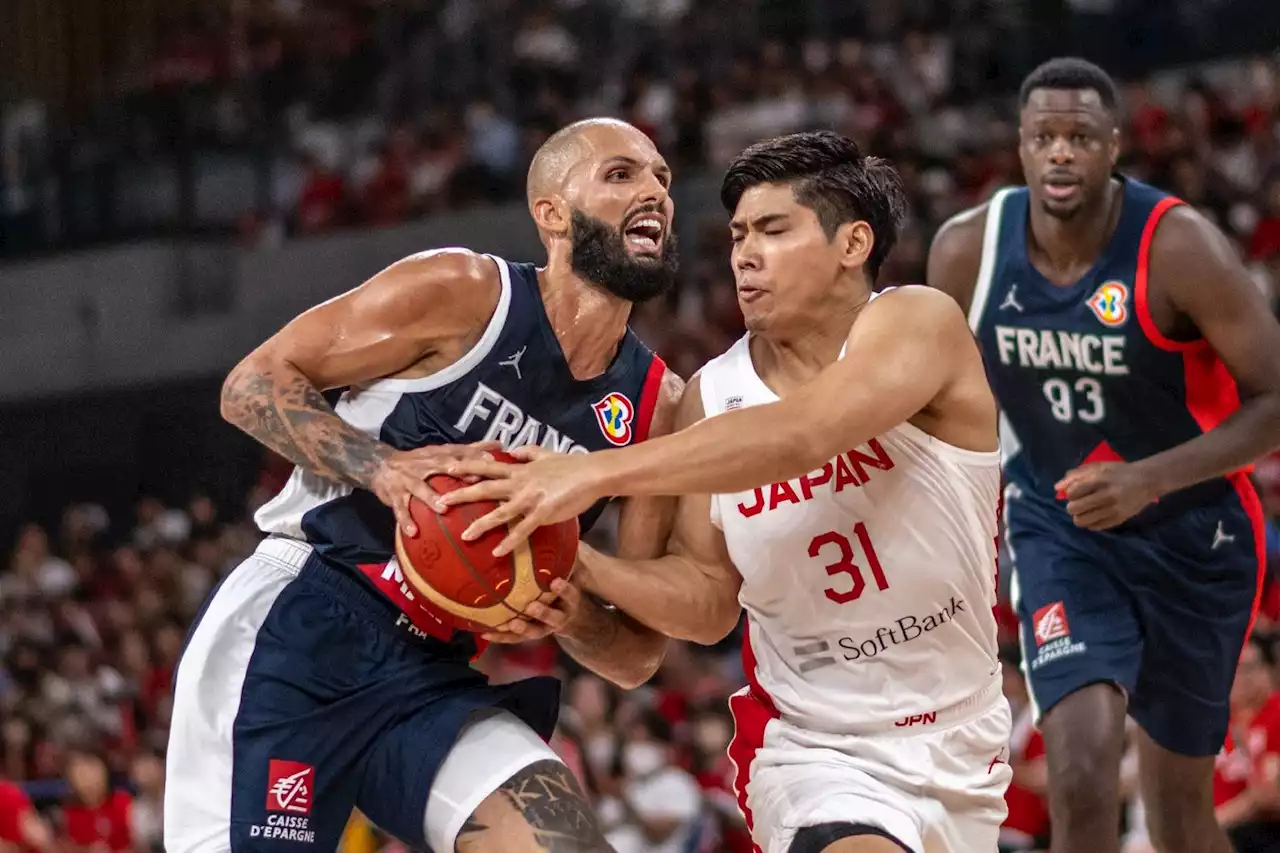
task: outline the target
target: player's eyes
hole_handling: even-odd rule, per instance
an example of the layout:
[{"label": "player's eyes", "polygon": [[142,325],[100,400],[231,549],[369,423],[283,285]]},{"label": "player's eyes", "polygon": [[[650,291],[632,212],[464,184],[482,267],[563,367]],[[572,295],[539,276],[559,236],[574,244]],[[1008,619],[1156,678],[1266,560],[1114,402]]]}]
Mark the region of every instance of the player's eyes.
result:
[{"label": "player's eyes", "polygon": [[1085,133],[1076,133],[1072,134],[1071,141],[1076,145],[1086,145],[1091,140]]},{"label": "player's eyes", "polygon": [[624,179],[629,175],[626,169],[619,168],[610,171],[607,175],[607,180],[620,180]]}]

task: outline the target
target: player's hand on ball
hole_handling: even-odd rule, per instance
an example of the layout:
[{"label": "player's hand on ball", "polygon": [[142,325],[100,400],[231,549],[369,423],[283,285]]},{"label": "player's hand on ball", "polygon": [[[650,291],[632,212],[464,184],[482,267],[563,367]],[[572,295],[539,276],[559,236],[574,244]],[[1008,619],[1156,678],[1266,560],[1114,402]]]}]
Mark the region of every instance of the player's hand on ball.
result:
[{"label": "player's hand on ball", "polygon": [[561,634],[569,631],[581,605],[581,592],[575,584],[563,579],[557,579],[551,582],[551,591],[542,595],[525,609],[523,615],[515,618],[494,630],[481,635],[489,642],[504,644],[513,644],[542,639],[553,634]]},{"label": "player's hand on ball", "polygon": [[595,486],[595,465],[590,454],[573,455],[556,453],[537,447],[521,447],[511,453],[526,464],[509,464],[476,458],[461,459],[450,466],[445,473],[458,477],[471,475],[483,478],[479,483],[450,492],[439,499],[446,506],[485,500],[500,501],[498,507],[469,526],[462,536],[465,541],[474,541],[495,528],[510,524],[509,533],[493,551],[494,556],[503,556],[510,553],[541,526],[571,519],[585,511],[602,496]]},{"label": "player's hand on ball", "polygon": [[1119,462],[1107,462],[1085,465],[1068,472],[1055,486],[1059,499],[1067,500],[1067,510],[1078,527],[1094,530],[1105,530],[1120,524],[1129,519],[1158,498],[1157,490],[1134,464]]},{"label": "player's hand on ball", "polygon": [[407,537],[417,536],[417,526],[412,519],[409,510],[409,499],[416,498],[437,512],[445,512],[439,496],[427,483],[427,477],[445,472],[449,466],[460,460],[493,460],[490,451],[501,448],[497,441],[468,445],[433,445],[406,451],[397,451],[383,461],[371,481],[371,490],[380,500],[394,511],[397,522]]}]

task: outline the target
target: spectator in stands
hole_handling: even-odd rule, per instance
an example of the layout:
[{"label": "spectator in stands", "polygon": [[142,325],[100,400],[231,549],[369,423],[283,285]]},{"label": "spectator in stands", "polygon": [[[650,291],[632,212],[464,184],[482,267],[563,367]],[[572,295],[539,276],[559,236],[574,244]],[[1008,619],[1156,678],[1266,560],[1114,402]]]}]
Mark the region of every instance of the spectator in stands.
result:
[{"label": "spectator in stands", "polygon": [[698,785],[690,774],[673,763],[675,758],[670,726],[657,712],[647,711],[630,727],[621,750],[622,785],[618,800],[625,821],[606,836],[618,853],[680,853],[697,847],[696,834],[700,829],[699,818],[702,812],[702,799]]},{"label": "spectator in stands", "polygon": [[0,853],[51,853],[55,850],[53,836],[47,824],[34,809],[30,800],[18,785],[0,778]]},{"label": "spectator in stands", "polygon": [[106,763],[98,755],[85,751],[72,751],[67,758],[66,781],[71,793],[62,808],[61,835],[67,853],[122,853],[133,849],[133,835],[131,821],[131,797],[124,791],[111,789]]},{"label": "spectator in stands", "polygon": [[1241,655],[1231,695],[1231,719],[1226,743],[1215,764],[1214,797],[1219,822],[1227,829],[1238,853],[1267,853],[1276,849],[1276,842],[1280,837],[1280,694],[1274,680],[1274,651],[1267,641],[1256,635],[1250,638]]}]

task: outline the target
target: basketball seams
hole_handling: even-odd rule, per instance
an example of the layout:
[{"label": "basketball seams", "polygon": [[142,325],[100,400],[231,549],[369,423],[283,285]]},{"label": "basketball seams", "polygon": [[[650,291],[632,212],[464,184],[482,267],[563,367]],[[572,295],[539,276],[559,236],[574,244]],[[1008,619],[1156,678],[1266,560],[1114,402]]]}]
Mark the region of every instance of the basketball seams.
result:
[{"label": "basketball seams", "polygon": [[[521,615],[507,604],[504,596],[500,594],[484,575],[478,572],[455,539],[452,532],[443,520],[441,515],[433,513],[438,527],[443,534],[445,540],[469,575],[485,590],[490,594],[494,603],[501,606],[512,613],[513,617]],[[514,578],[516,570],[513,560],[509,555],[507,559],[511,567],[511,571]]]}]

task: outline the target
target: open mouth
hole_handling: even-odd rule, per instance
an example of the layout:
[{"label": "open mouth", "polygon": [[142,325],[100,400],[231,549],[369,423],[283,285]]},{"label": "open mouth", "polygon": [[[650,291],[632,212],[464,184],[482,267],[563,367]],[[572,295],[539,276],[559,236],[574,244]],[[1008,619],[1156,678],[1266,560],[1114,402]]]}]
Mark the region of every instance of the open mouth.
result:
[{"label": "open mouth", "polygon": [[1045,193],[1052,199],[1063,200],[1070,198],[1078,192],[1080,183],[1077,179],[1065,176],[1051,176],[1044,181],[1043,185]]},{"label": "open mouth", "polygon": [[624,229],[625,242],[635,251],[649,253],[654,253],[658,252],[665,229],[665,221],[661,216],[650,213],[641,213],[632,218]]}]

